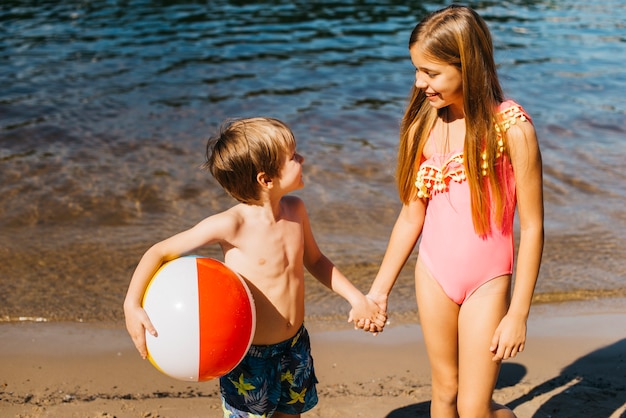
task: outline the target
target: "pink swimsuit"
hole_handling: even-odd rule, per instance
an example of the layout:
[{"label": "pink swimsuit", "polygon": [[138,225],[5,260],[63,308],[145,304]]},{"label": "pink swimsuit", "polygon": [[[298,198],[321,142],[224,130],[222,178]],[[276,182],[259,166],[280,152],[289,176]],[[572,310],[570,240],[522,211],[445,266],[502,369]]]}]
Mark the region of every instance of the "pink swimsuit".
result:
[{"label": "pink swimsuit", "polygon": [[[491,233],[483,238],[475,232],[471,214],[470,191],[465,175],[462,150],[457,150],[447,154],[435,154],[420,165],[416,183],[420,197],[429,198],[419,249],[419,256],[424,264],[451,300],[461,305],[472,293],[485,283],[499,276],[512,274],[514,254],[513,221],[513,210],[505,211],[504,232],[492,220]],[[519,120],[531,120],[522,108],[514,102],[506,101],[500,105],[499,111],[504,113],[504,129]],[[515,202],[515,188],[514,179],[508,182],[507,194],[512,197],[509,202],[514,208]],[[513,170],[510,161],[502,156],[505,166],[505,178],[513,179]]]}]

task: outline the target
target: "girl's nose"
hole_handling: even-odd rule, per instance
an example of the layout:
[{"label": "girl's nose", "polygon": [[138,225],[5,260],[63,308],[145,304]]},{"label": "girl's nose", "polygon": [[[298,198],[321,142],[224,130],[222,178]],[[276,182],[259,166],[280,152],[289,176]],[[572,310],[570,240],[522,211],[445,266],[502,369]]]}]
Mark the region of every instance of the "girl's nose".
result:
[{"label": "girl's nose", "polygon": [[415,84],[416,88],[421,89],[423,89],[427,87],[427,83],[424,81],[423,80],[419,73],[417,73],[416,76],[415,80]]}]

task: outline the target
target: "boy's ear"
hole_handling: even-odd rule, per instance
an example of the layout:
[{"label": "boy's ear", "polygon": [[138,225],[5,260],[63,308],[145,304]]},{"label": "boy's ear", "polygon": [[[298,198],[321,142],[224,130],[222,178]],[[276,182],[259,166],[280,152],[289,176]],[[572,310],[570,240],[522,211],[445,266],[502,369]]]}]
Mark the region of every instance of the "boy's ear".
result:
[{"label": "boy's ear", "polygon": [[263,172],[259,172],[257,175],[257,181],[262,187],[271,188],[273,187],[272,179]]}]

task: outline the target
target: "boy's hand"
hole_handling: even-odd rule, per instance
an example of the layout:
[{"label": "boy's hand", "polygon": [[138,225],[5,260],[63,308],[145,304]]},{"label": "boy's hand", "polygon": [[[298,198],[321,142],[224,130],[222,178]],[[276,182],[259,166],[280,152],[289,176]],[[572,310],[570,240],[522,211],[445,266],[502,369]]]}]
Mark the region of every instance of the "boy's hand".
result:
[{"label": "boy's hand", "polygon": [[376,336],[378,332],[382,332],[387,322],[387,295],[375,295],[370,293],[366,297],[368,300],[373,301],[378,308],[378,313],[376,318],[361,318],[355,322],[355,328],[362,329],[367,332],[371,332]]},{"label": "boy's hand", "polygon": [[157,333],[148,316],[144,309],[139,306],[137,307],[129,308],[125,308],[126,328],[135,346],[143,359],[147,358],[148,354],[147,350],[145,332],[147,331],[152,335],[156,337]]},{"label": "boy's hand", "polygon": [[355,329],[362,329],[376,335],[380,332],[382,332],[387,320],[387,316],[384,307],[382,310],[380,305],[375,302],[371,297],[368,296],[363,298],[365,313],[360,315],[355,306],[350,312],[349,318],[349,322],[354,321],[355,323]]}]

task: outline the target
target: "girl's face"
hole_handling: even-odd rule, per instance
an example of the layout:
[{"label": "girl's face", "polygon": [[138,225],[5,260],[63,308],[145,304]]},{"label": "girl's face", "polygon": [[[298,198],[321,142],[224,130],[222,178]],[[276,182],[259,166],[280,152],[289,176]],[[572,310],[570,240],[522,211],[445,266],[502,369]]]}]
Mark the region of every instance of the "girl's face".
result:
[{"label": "girl's face", "polygon": [[416,69],[416,75],[415,86],[419,89],[423,90],[431,105],[437,109],[441,109],[450,106],[452,110],[463,111],[463,94],[462,79],[460,70],[455,66],[437,61],[433,61],[432,58],[427,58],[419,48],[415,47],[410,49],[411,60]]}]

